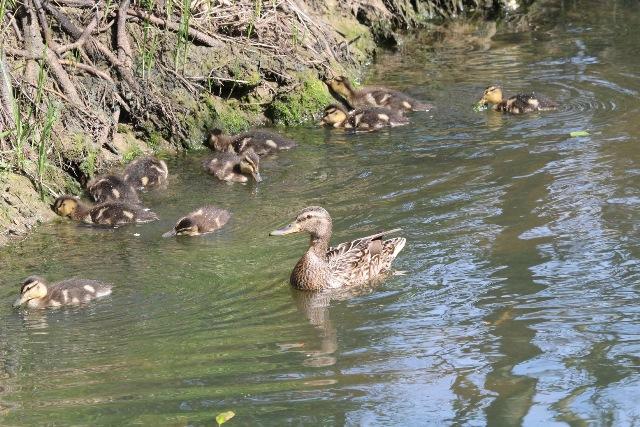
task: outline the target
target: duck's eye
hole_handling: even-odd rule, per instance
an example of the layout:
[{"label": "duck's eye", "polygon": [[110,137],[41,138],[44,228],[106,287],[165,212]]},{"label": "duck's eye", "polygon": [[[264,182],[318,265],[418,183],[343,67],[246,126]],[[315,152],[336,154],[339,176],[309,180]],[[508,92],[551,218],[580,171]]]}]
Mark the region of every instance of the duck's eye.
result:
[{"label": "duck's eye", "polygon": [[311,219],[312,215],[310,214],[309,213],[306,217],[306,219]]}]

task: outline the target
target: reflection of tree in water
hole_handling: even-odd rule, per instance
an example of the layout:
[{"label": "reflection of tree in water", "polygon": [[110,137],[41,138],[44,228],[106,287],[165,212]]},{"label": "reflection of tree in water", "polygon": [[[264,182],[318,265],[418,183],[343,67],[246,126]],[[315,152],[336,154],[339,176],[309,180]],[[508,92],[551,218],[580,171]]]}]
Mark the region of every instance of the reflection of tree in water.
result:
[{"label": "reflection of tree in water", "polygon": [[330,318],[330,314],[329,309],[332,301],[344,301],[359,296],[365,295],[373,291],[383,280],[380,280],[368,285],[350,289],[337,290],[328,292],[318,292],[300,291],[295,289],[291,289],[293,300],[300,311],[303,312],[311,324],[320,331],[320,348],[316,350],[306,351],[307,359],[304,363],[307,366],[318,367],[333,366],[336,362],[334,354],[338,349],[337,331]]}]

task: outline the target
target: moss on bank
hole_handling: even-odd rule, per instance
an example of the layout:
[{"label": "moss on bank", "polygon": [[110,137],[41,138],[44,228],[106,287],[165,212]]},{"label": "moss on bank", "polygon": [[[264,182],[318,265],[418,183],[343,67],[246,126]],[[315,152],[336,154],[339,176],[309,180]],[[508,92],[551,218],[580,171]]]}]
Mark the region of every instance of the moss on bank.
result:
[{"label": "moss on bank", "polygon": [[326,106],[334,101],[329,93],[325,84],[316,77],[308,73],[299,76],[299,83],[291,92],[285,93],[275,99],[269,106],[266,112],[267,116],[272,119],[274,123],[288,125],[294,125],[302,123],[309,120],[313,120],[318,113]]}]

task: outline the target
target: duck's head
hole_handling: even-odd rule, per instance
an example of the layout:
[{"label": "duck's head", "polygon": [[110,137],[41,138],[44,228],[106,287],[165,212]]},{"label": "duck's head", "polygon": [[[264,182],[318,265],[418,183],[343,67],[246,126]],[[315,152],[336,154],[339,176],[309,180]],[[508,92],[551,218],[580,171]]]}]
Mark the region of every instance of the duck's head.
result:
[{"label": "duck's head", "polygon": [[208,139],[205,141],[204,145],[214,151],[223,152],[232,152],[233,148],[231,144],[231,138],[227,135],[220,129],[216,128],[212,132]]},{"label": "duck's head", "polygon": [[497,104],[502,102],[503,97],[502,90],[499,86],[495,85],[490,85],[492,86],[487,87],[483,93],[483,95],[478,104],[484,105],[491,104]]},{"label": "duck's head", "polygon": [[322,123],[335,127],[339,126],[347,120],[348,116],[347,110],[343,107],[336,104],[332,104],[325,108],[324,113],[322,120]]},{"label": "duck's head", "polygon": [[326,83],[330,90],[336,93],[342,97],[346,99],[352,96],[354,91],[352,86],[348,78],[344,76],[338,76],[333,78],[326,81]]},{"label": "duck's head", "polygon": [[47,294],[47,288],[46,283],[44,279],[38,276],[30,276],[22,283],[20,292],[20,296],[13,305],[14,307],[18,307],[26,303],[31,300],[44,298]]},{"label": "duck's head", "polygon": [[180,219],[173,229],[163,234],[163,237],[170,237],[178,235],[195,236],[200,234],[199,230],[197,225],[191,217],[185,217]]},{"label": "duck's head", "polygon": [[331,231],[332,225],[332,221],[330,215],[324,208],[317,206],[312,206],[304,209],[298,214],[293,222],[282,228],[271,232],[270,235],[275,236],[285,235],[294,233],[305,232],[311,233],[312,237],[316,237],[328,235]]},{"label": "duck's head", "polygon": [[70,217],[79,208],[80,202],[78,198],[74,196],[64,195],[66,196],[61,196],[56,199],[52,207],[55,213],[61,216],[66,217]]},{"label": "duck's head", "polygon": [[263,181],[259,172],[259,157],[254,150],[250,148],[241,154],[241,159],[239,165],[240,170],[244,175],[250,175],[254,178],[257,183]]}]

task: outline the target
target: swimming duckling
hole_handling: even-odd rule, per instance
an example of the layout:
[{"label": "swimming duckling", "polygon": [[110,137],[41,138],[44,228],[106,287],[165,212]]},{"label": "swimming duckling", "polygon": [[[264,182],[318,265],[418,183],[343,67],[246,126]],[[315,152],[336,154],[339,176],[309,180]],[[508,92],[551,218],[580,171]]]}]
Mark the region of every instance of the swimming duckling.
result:
[{"label": "swimming duckling", "polygon": [[136,159],[128,164],[124,171],[124,179],[136,188],[149,188],[158,187],[166,184],[168,175],[168,168],[165,162],[152,156],[147,156]]},{"label": "swimming duckling", "polygon": [[348,103],[351,108],[366,107],[366,106],[385,107],[395,111],[430,111],[434,106],[419,101],[401,92],[386,88],[380,87],[365,87],[358,89],[354,89],[348,79],[343,76],[338,76],[326,82],[331,91],[343,98]]},{"label": "swimming duckling", "polygon": [[481,99],[477,105],[493,105],[492,110],[515,114],[519,114],[537,111],[549,111],[557,109],[557,104],[550,100],[536,96],[535,94],[519,94],[504,100],[502,90],[499,86],[493,85],[486,88]]},{"label": "swimming duckling", "polygon": [[210,205],[202,207],[197,210],[190,213],[186,216],[178,220],[173,230],[163,234],[163,237],[170,237],[178,235],[196,236],[213,232],[221,228],[227,223],[230,218],[230,212]]},{"label": "swimming duckling", "polygon": [[388,240],[381,240],[386,235],[400,230],[398,229],[379,233],[330,248],[329,244],[332,231],[332,221],[328,212],[320,206],[314,206],[303,209],[292,223],[281,229],[273,231],[269,235],[276,236],[307,231],[311,236],[310,247],[294,268],[289,280],[293,287],[302,290],[317,291],[336,288],[361,285],[383,277],[389,272],[393,261],[405,245],[406,239],[402,237],[393,238]]},{"label": "swimming duckling", "polygon": [[224,135],[220,129],[214,129],[205,145],[214,151],[225,152],[234,152],[239,154],[251,148],[259,155],[271,154],[281,150],[287,150],[297,146],[296,142],[277,133],[265,130],[253,130],[235,135]]},{"label": "swimming duckling", "polygon": [[95,202],[100,203],[111,201],[124,201],[129,203],[138,205],[141,203],[136,190],[133,186],[120,177],[115,175],[108,175],[92,179],[87,185],[87,190]]},{"label": "swimming duckling", "polygon": [[353,129],[356,131],[374,131],[381,128],[389,126],[396,126],[408,124],[409,120],[400,113],[381,107],[366,107],[355,109],[350,112],[341,105],[333,104],[325,109],[324,115],[322,121],[325,124],[337,128]]},{"label": "swimming duckling", "polygon": [[38,276],[31,276],[24,280],[21,287],[20,296],[13,305],[15,308],[25,304],[29,308],[35,308],[58,307],[64,305],[75,305],[88,302],[94,299],[111,294],[111,285],[96,280],[78,279],[69,279],[51,284],[47,284],[45,280]]},{"label": "swimming duckling", "polygon": [[219,179],[224,181],[239,182],[248,182],[247,175],[252,176],[257,183],[263,181],[259,172],[259,157],[251,147],[240,154],[225,152],[219,153],[211,159],[206,160],[203,164],[205,170]]},{"label": "swimming duckling", "polygon": [[139,206],[124,202],[108,202],[97,204],[93,206],[87,206],[77,197],[67,195],[58,197],[54,202],[53,209],[57,214],[64,217],[68,217],[74,220],[97,225],[106,225],[115,227],[121,225],[135,223],[141,223],[153,221],[158,219],[156,214]]}]

